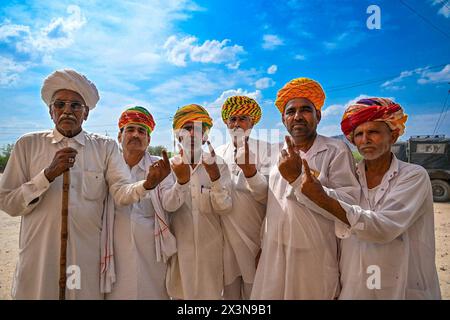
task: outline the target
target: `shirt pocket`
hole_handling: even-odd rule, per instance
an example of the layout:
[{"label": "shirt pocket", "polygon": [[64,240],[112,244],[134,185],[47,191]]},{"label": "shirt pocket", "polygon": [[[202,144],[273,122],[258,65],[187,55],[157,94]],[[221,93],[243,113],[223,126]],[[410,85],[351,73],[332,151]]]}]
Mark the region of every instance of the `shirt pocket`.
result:
[{"label": "shirt pocket", "polygon": [[201,188],[200,197],[200,202],[199,204],[200,212],[205,213],[210,213],[213,211],[210,197],[211,189],[207,187],[202,186]]},{"label": "shirt pocket", "polygon": [[103,177],[103,172],[96,172],[86,171],[83,176],[82,193],[84,198],[90,200],[96,200],[104,198],[105,190],[106,189],[104,175]]}]

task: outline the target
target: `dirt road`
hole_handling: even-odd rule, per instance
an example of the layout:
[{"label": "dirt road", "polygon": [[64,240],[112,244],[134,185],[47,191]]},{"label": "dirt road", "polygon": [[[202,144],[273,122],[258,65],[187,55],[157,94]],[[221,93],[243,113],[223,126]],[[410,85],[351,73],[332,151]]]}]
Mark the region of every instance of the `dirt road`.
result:
[{"label": "dirt road", "polygon": [[[0,300],[6,299],[10,299],[11,281],[18,255],[18,243],[20,224],[20,218],[12,218],[0,210]],[[450,299],[450,203],[435,203],[435,219],[436,241],[436,263],[440,281],[442,295],[443,299]]]}]

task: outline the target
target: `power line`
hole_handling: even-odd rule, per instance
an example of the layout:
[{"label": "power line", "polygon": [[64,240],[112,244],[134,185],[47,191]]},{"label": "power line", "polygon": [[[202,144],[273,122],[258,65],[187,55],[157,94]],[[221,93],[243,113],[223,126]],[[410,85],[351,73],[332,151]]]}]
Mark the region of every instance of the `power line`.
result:
[{"label": "power line", "polygon": [[413,8],[402,0],[399,0],[401,4],[402,4],[428,24],[436,30],[443,34],[446,37],[450,39],[450,35],[445,32],[431,22],[430,20],[419,13]]},{"label": "power line", "polygon": [[[394,78],[398,76],[398,74],[387,76],[386,76],[378,78],[369,79],[353,83],[346,84],[329,87],[327,88],[327,92],[332,92],[357,87],[384,81]],[[424,70],[430,70],[446,66],[449,63],[445,63],[443,64],[437,65],[424,68]]]},{"label": "power line", "polygon": [[[440,125],[441,123],[442,125],[444,118],[445,120],[446,112],[446,106],[448,99],[450,95],[450,89],[448,92],[442,108],[441,112],[437,121],[434,129],[433,134],[434,135],[438,129]],[[442,120],[441,122],[441,118],[442,116]]]}]

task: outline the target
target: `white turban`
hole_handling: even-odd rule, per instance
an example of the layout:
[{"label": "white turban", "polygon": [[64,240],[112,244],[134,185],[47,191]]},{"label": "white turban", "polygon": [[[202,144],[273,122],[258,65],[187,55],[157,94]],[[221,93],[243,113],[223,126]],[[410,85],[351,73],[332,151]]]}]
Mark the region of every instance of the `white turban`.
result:
[{"label": "white turban", "polygon": [[47,105],[50,105],[52,97],[56,91],[64,89],[70,90],[76,92],[81,95],[89,109],[92,110],[96,105],[100,98],[96,86],[84,76],[73,70],[67,69],[62,70],[57,70],[45,79],[41,91],[41,97]]}]

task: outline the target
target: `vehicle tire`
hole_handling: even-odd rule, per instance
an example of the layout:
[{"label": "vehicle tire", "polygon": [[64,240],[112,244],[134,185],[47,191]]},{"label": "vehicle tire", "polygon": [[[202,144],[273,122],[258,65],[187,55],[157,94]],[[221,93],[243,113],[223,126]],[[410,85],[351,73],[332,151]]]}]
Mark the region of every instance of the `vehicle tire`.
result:
[{"label": "vehicle tire", "polygon": [[438,179],[431,180],[434,201],[439,202],[444,202],[449,200],[450,198],[449,196],[450,192],[450,186],[446,181]]}]

